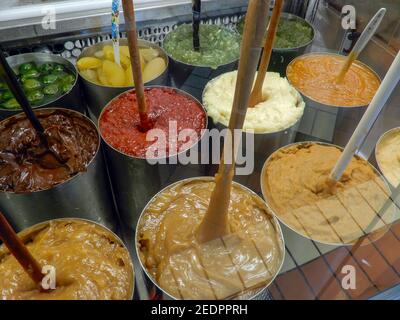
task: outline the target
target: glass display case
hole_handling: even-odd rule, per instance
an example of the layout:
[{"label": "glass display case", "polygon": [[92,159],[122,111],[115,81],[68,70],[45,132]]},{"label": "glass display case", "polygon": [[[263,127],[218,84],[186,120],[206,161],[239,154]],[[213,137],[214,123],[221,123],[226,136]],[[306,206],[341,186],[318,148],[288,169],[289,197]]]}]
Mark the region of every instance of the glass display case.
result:
[{"label": "glass display case", "polygon": [[[363,234],[354,241],[346,244],[327,244],[334,241],[325,240],[302,233],[284,219],[280,221],[285,247],[284,261],[279,273],[270,285],[253,298],[278,300],[295,299],[400,299],[400,186],[383,177],[382,162],[377,157],[377,143],[383,141],[382,136],[391,129],[397,128],[400,136],[400,92],[398,84],[393,93],[356,154],[370,162],[376,175],[383,183],[382,190],[376,185],[384,199],[378,205],[359,190],[356,194],[358,205],[357,210],[366,214],[377,215],[382,221],[385,210],[393,210],[393,217],[384,223],[387,229],[378,236],[368,235],[360,224]],[[312,33],[311,41],[293,50],[273,50],[269,71],[278,72],[278,77],[287,77],[287,67],[293,60],[302,55],[315,52],[347,55],[368,21],[381,6],[388,9],[384,22],[358,59],[372,70],[379,79],[383,79],[400,48],[400,3],[396,1],[360,1],[320,0],[298,1],[285,1],[284,14],[293,21],[296,17],[311,27]],[[111,40],[111,1],[73,1],[12,0],[8,9],[0,11],[0,41],[7,55],[12,56],[27,53],[51,53],[60,56],[75,65],[87,53],[86,49],[102,42]],[[118,158],[105,151],[106,147],[103,142],[105,169],[114,193],[110,201],[116,208],[114,216],[117,233],[123,238],[133,258],[136,282],[134,299],[171,299],[169,295],[156,287],[143,269],[136,252],[135,227],[126,225],[124,218],[127,211],[137,210],[135,225],[143,207],[151,199],[140,196],[140,192],[149,193],[151,197],[170,184],[182,179],[205,175],[212,176],[216,173],[217,165],[191,165],[183,170],[172,163],[159,168],[157,174],[149,173],[137,161],[128,164],[144,171],[137,182],[127,173],[120,173],[116,168],[127,160]],[[302,96],[305,102],[304,112],[294,125],[278,130],[279,135],[264,137],[257,136],[254,147],[254,171],[247,175],[239,176],[234,179],[265,199],[262,188],[264,162],[276,151],[289,145],[307,141],[345,147],[367,107],[352,108],[327,106]],[[181,23],[190,23],[192,18],[191,1],[179,0],[136,0],[135,4],[139,38],[155,46],[163,46],[164,38]],[[149,81],[151,85],[165,85],[179,89],[205,105],[205,89],[210,81],[237,68],[237,61],[217,69],[196,67],[188,69],[173,63],[168,52],[163,58],[169,62],[169,69],[155,82]],[[203,4],[202,21],[206,24],[225,26],[234,33],[238,32],[238,26],[245,17],[248,1],[242,0],[204,0]],[[97,124],[98,118],[104,107],[110,100],[126,90],[107,92],[105,88],[95,88],[81,76],[78,95],[86,114]],[[341,8],[346,4],[354,5],[357,15],[356,30],[344,30],[341,25]],[[55,13],[55,28],[45,29],[41,27],[44,11],[53,8]],[[126,38],[124,20],[121,13],[120,37]],[[208,128],[221,129],[209,115]],[[4,202],[13,200],[0,198],[0,209],[9,208]],[[128,190],[130,194],[121,196],[122,190]],[[102,223],[102,219],[89,217]],[[354,273],[355,279],[348,278]],[[144,205],[138,205],[143,200]]]}]

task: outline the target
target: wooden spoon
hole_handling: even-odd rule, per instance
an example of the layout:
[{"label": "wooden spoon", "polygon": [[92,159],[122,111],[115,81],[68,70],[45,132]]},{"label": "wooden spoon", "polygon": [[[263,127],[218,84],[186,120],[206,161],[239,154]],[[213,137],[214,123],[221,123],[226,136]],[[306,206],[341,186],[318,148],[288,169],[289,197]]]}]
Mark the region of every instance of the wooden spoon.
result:
[{"label": "wooden spoon", "polygon": [[41,283],[44,276],[41,271],[42,269],[40,265],[34,257],[30,253],[26,247],[8,222],[4,215],[0,211],[0,238],[4,243],[11,253],[17,260],[22,267],[29,276],[37,285],[41,287]]},{"label": "wooden spoon", "polygon": [[[225,146],[218,172],[215,179],[216,184],[211,196],[208,209],[197,231],[196,238],[201,244],[229,234],[228,213],[235,163],[236,154],[234,129],[242,129],[245,118],[251,90],[261,51],[262,43],[268,19],[269,0],[250,0],[248,10],[247,17],[244,28],[244,34],[242,42],[238,74],[232,111],[229,124],[229,131],[225,137]],[[225,163],[225,155],[227,150],[229,151],[231,163]]]},{"label": "wooden spoon", "polygon": [[145,96],[143,79],[142,74],[140,58],[140,53],[138,43],[135,15],[133,1],[131,0],[122,0],[123,9],[129,49],[132,65],[132,70],[135,86],[135,90],[137,98],[140,120],[140,128],[142,131],[146,131],[150,130],[152,126],[148,116]]},{"label": "wooden spoon", "polygon": [[265,44],[263,53],[256,81],[252,92],[250,98],[249,107],[253,107],[260,103],[264,100],[262,94],[262,89],[265,79],[266,74],[269,64],[273,46],[276,35],[283,6],[285,0],[276,0],[275,5],[273,9],[271,20],[268,28],[267,37]]}]

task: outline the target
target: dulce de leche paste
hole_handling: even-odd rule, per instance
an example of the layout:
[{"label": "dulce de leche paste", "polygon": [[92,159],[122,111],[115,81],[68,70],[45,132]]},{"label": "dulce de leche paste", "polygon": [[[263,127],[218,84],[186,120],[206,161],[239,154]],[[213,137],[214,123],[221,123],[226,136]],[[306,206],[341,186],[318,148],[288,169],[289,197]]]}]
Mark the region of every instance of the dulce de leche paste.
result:
[{"label": "dulce de leche paste", "polygon": [[328,243],[352,243],[365,234],[379,229],[392,221],[393,217],[392,207],[385,211],[381,211],[384,204],[388,199],[388,190],[383,181],[365,159],[354,156],[335,188],[328,182],[330,174],[341,154],[341,149],[335,146],[313,143],[301,143],[285,147],[275,152],[265,164],[261,180],[264,196],[267,202],[281,220],[299,233],[318,241]]},{"label": "dulce de leche paste", "polygon": [[257,196],[237,184],[233,184],[228,216],[230,234],[201,244],[196,239],[195,234],[209,205],[211,193],[215,185],[212,179],[201,178],[194,180],[186,180],[173,185],[156,196],[149,204],[139,222],[137,235],[139,255],[142,263],[156,283],[170,295],[178,299],[219,299],[236,298],[241,294],[267,285],[278,271],[283,259],[283,244],[279,227],[263,201]]},{"label": "dulce de leche paste", "polygon": [[304,95],[318,102],[326,105],[347,107],[360,106],[365,106],[370,103],[380,85],[380,80],[370,69],[358,61],[354,61],[341,82],[337,82],[337,78],[343,65],[347,57],[333,54],[308,54],[295,59],[287,68],[287,76],[290,83]]},{"label": "dulce de leche paste", "polygon": [[133,268],[128,251],[113,234],[106,229],[95,224],[80,220],[54,220],[46,224],[23,231],[19,234],[30,252],[42,266],[54,266],[56,273],[56,289],[45,292],[40,291],[16,260],[4,246],[0,247],[0,299],[45,300],[114,300],[131,299],[133,288]]}]

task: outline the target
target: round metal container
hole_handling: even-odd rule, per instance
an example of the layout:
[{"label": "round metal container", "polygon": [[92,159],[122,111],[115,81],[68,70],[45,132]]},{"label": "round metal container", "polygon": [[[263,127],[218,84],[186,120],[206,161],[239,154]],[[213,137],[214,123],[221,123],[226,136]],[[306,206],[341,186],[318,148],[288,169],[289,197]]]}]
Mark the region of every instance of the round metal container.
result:
[{"label": "round metal container", "polygon": [[[0,192],[0,210],[4,212],[7,218],[16,230],[21,230],[40,222],[57,218],[76,217],[86,219],[97,222],[115,231],[117,226],[115,211],[103,156],[100,150],[100,135],[98,135],[98,142],[97,151],[91,162],[88,164],[87,171],[78,173],[64,182],[49,189],[40,191],[23,193],[7,192]],[[72,116],[79,117],[83,119],[92,126],[95,131],[98,132],[94,123],[82,114],[72,110],[52,108],[53,109],[39,109],[35,113],[41,115],[61,111]],[[25,114],[22,113],[0,122],[0,127],[4,126],[7,122],[17,119],[26,118]]]},{"label": "round metal container", "polygon": [[[325,242],[320,240],[314,239],[307,235],[300,232],[290,225],[285,222],[276,211],[271,204],[270,199],[267,193],[264,189],[263,178],[265,174],[265,171],[274,154],[278,152],[282,149],[289,148],[293,146],[305,144],[316,144],[335,147],[343,151],[342,147],[335,145],[321,142],[311,141],[306,141],[302,142],[299,142],[287,145],[276,151],[275,153],[271,154],[265,162],[260,176],[260,183],[263,197],[267,205],[281,223],[294,232],[302,237],[309,239],[316,242],[328,245],[337,246],[344,246],[346,245],[351,246],[355,243],[343,243]],[[384,235],[389,229],[391,225],[386,225],[385,227],[377,230],[372,231],[369,235],[369,239],[367,238],[361,237],[362,241],[362,245],[368,244],[371,242],[368,240],[375,241]],[[383,177],[379,172],[372,164],[366,160],[370,166],[377,176],[381,178],[383,183],[387,187],[387,191],[390,195],[390,190],[386,182]],[[386,203],[383,207],[389,209],[391,206],[393,210],[393,217],[398,216],[399,212],[398,208],[396,209],[393,203],[389,197],[389,204]],[[370,226],[373,227],[375,221],[373,221]]]},{"label": "round metal container", "polygon": [[[115,87],[98,84],[92,82],[88,80],[79,73],[79,75],[83,85],[86,101],[88,105],[89,111],[96,120],[99,118],[101,112],[108,102],[109,102],[115,97],[133,87],[129,86]],[[145,84],[148,85],[167,85],[168,81],[168,72],[169,60],[167,55],[161,47],[148,41],[138,39],[139,48],[151,48],[155,49],[160,53],[160,57],[164,59],[167,65],[165,70],[161,75]],[[83,50],[77,61],[84,57],[93,57],[95,52],[102,50],[103,47],[107,45],[113,45],[112,40],[106,40],[98,43]],[[121,46],[127,46],[128,42],[126,38],[122,38],[119,42]]]},{"label": "round metal container", "polygon": [[[305,56],[317,54],[320,55],[325,55],[342,56],[336,53],[318,52],[315,53],[308,53],[300,56],[291,61],[287,67],[286,72],[286,77],[291,85],[301,93],[306,104],[306,108],[312,108],[316,112],[328,113],[333,115],[336,117],[332,139],[328,142],[344,147],[349,140],[362,117],[367,109],[368,105],[354,106],[337,106],[329,105],[316,101],[311,97],[306,95],[292,83],[287,75],[287,70],[291,64]],[[381,79],[378,74],[367,65],[357,60],[358,63],[369,70],[381,81]]]},{"label": "round metal container", "polygon": [[[261,193],[261,188],[258,183],[260,174],[265,161],[268,156],[278,149],[288,144],[295,142],[297,132],[301,122],[302,116],[295,124],[285,129],[279,131],[267,133],[260,133],[256,132],[252,133],[243,131],[242,134],[240,151],[242,156],[254,155],[254,169],[252,173],[248,175],[235,175],[234,180],[239,183],[247,186],[251,185],[251,189],[257,193]],[[221,123],[217,123],[209,116],[209,129],[213,129],[215,128],[220,131],[227,129],[227,126]],[[208,166],[208,175],[214,175],[218,170],[218,164],[212,164],[213,150],[210,148],[210,166]],[[204,98],[207,86],[213,82],[218,80],[218,76],[217,78],[210,80],[203,91],[202,97],[203,97],[202,101],[204,105]],[[252,139],[254,142],[254,148],[248,145]],[[218,157],[222,155],[223,148],[221,151]],[[257,180],[257,184],[253,182]]]},{"label": "round metal container", "polygon": [[[177,60],[167,52],[165,51],[168,56],[170,60],[170,66],[169,70],[170,76],[172,81],[175,86],[180,87],[183,85],[192,73],[200,75],[204,78],[213,78],[230,71],[236,70],[238,66],[239,58],[225,64],[221,65],[216,68],[213,68],[209,66],[195,65],[188,64],[184,62]],[[164,39],[163,44],[168,38],[168,34]],[[197,89],[203,90],[203,86]],[[237,31],[231,31],[236,32]]]},{"label": "round metal container", "polygon": [[398,133],[396,134],[400,135],[400,127],[395,127],[397,128],[393,128],[387,131],[381,136],[376,144],[375,151],[375,158],[379,169],[382,173],[385,178],[392,187],[394,189],[398,187],[398,186],[393,184],[388,177],[386,173],[383,169],[381,160],[378,155],[381,143],[384,140],[390,135],[394,133]]},{"label": "round metal container", "polygon": [[[279,273],[283,265],[285,254],[285,244],[283,234],[279,223],[274,214],[272,210],[270,212],[272,217],[278,233],[279,233],[282,245],[281,247],[282,249],[281,254],[282,260],[276,272],[267,284],[262,288],[251,290],[243,293],[235,298],[235,300],[258,300],[260,296],[264,294],[265,291],[268,287],[275,279]],[[136,227],[135,238],[136,254],[143,270],[146,276],[146,279],[156,287],[157,291],[156,295],[162,296],[164,300],[178,300],[177,298],[172,296],[168,293],[161,287],[158,284],[148,272],[146,268],[143,264],[140,258],[140,250],[138,244],[138,237],[139,231]],[[167,189],[181,183],[197,180],[210,181],[215,179],[212,177],[195,177],[193,178],[185,179],[174,183],[166,187],[160,191],[150,199],[148,203],[143,209],[141,213],[138,221],[140,221],[146,211],[149,204]],[[234,182],[234,184],[238,185],[250,193],[259,198],[261,198],[258,195],[248,188],[238,183]]]},{"label": "round metal container", "polygon": [[[83,113],[85,109],[82,103],[81,94],[79,89],[78,74],[77,70],[71,62],[64,58],[53,54],[43,53],[26,53],[7,57],[7,61],[13,68],[21,64],[29,62],[43,63],[50,62],[58,63],[64,65],[75,77],[75,82],[70,90],[53,101],[47,103],[42,105],[33,107],[34,109],[54,107],[59,107],[74,110]],[[22,109],[18,109],[14,110],[10,109],[4,109],[0,108],[0,120],[4,119],[22,112]]]},{"label": "round metal container", "polygon": [[[296,57],[301,55],[307,51],[311,46],[315,38],[316,33],[315,29],[311,23],[300,17],[290,13],[283,12],[281,15],[281,19],[291,20],[297,21],[311,28],[312,30],[312,39],[308,42],[298,47],[290,48],[273,48],[268,68],[269,71],[278,72],[283,78],[286,74],[286,69],[288,64]],[[236,26],[244,19],[243,17]]]},{"label": "round metal container", "polygon": [[[334,144],[344,147],[347,143],[357,127],[362,117],[367,109],[368,105],[360,106],[353,106],[349,107],[343,106],[334,106],[321,103],[306,95],[294,85],[291,82],[287,74],[287,70],[291,64],[305,56],[317,54],[320,55],[328,55],[341,56],[339,53],[317,52],[315,53],[307,53],[294,59],[289,64],[286,70],[286,77],[291,85],[298,91],[301,93],[306,104],[306,108],[311,108],[318,113],[320,112],[325,114],[328,113],[335,115],[336,119],[333,133],[331,141]],[[377,73],[365,64],[357,60],[358,63],[369,70],[381,81],[381,79]]]},{"label": "round metal container", "polygon": [[[205,137],[204,132],[199,141],[187,150],[175,155],[165,158],[161,158],[156,160],[166,160],[167,164],[151,164],[144,158],[140,158],[125,154],[112,146],[102,137],[103,141],[106,146],[105,150],[107,158],[107,162],[120,217],[123,223],[123,228],[128,232],[134,232],[140,213],[151,198],[165,186],[171,183],[182,179],[205,174],[205,166],[200,164],[193,164],[183,165],[178,163],[177,158],[181,153],[187,153],[193,150],[197,150],[199,158],[201,156],[200,151],[200,146],[201,142]],[[194,101],[203,108],[204,113],[206,113],[200,102],[189,94],[176,88],[172,88],[176,92],[189,98]],[[115,100],[119,99],[120,95],[110,101],[104,110]],[[145,88],[162,88],[159,85]],[[101,113],[98,124],[100,129]],[[207,126],[207,116],[206,120],[205,129]]]},{"label": "round metal container", "polygon": [[[122,240],[113,231],[101,224],[88,220],[79,218],[75,218],[71,217],[72,218],[62,218],[49,220],[41,222],[26,228],[18,233],[19,238],[25,243],[30,240],[30,234],[38,232],[47,227],[51,222],[64,221],[68,222],[69,221],[81,221],[95,224],[97,226],[105,231],[111,235],[114,241],[123,246],[127,253],[130,258],[131,263],[132,261],[131,254]],[[131,264],[132,277],[131,292],[130,294],[131,300],[133,299],[135,287],[135,273],[133,264]],[[1,261],[2,249],[0,245],[0,259]],[[51,209],[51,207],[47,209]]]}]

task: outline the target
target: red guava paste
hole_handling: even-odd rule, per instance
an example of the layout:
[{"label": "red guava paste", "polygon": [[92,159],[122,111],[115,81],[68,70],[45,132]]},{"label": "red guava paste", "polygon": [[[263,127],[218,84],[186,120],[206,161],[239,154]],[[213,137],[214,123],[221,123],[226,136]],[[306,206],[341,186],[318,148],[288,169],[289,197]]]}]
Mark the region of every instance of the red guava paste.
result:
[{"label": "red guava paste", "polygon": [[[103,112],[99,121],[99,126],[103,139],[114,148],[123,153],[132,156],[140,158],[146,158],[146,153],[149,148],[154,145],[155,141],[147,141],[146,138],[150,131],[144,132],[140,130],[140,120],[136,95],[132,90],[122,95],[107,106]],[[152,129],[161,129],[165,134],[167,141],[170,139],[170,125],[171,121],[176,121],[177,135],[184,129],[191,129],[195,131],[197,137],[196,141],[200,138],[202,129],[205,129],[206,123],[206,114],[199,103],[171,88],[149,88],[145,90],[146,102],[149,120],[152,124]],[[155,152],[155,157],[162,156],[164,153],[170,156],[182,151],[182,145],[187,149],[186,145],[191,139],[189,138],[184,141],[175,140],[177,147],[170,151],[168,142],[163,149]]]}]

